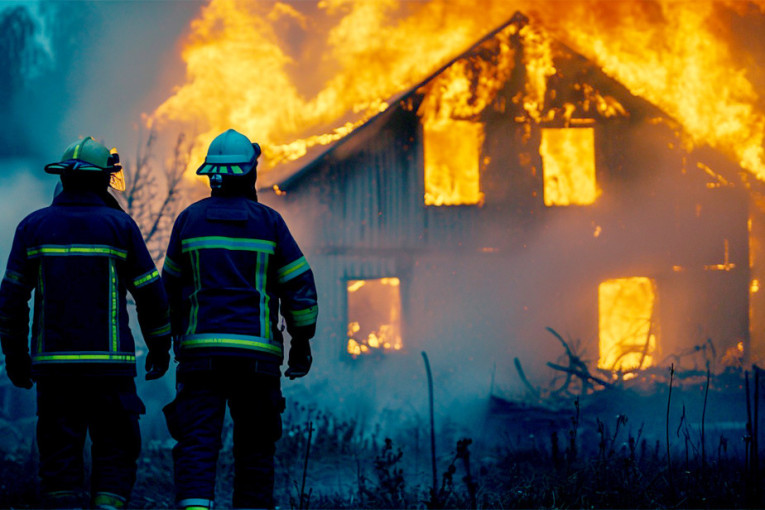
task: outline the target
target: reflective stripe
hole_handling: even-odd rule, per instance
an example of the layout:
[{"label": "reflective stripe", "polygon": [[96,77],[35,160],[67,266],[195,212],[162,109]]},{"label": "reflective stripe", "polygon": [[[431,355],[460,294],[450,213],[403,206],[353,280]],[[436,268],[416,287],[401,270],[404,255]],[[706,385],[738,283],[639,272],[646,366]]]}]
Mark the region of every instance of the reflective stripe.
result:
[{"label": "reflective stripe", "polygon": [[32,356],[32,363],[38,363],[134,363],[136,358],[134,354],[130,353],[114,353],[92,352],[58,352],[41,354]]},{"label": "reflective stripe", "polygon": [[310,269],[305,257],[301,257],[281,268],[277,272],[279,278],[279,282],[282,283],[289,281]]},{"label": "reflective stripe", "polygon": [[119,321],[118,296],[117,273],[114,261],[110,259],[109,264],[109,281],[110,285],[109,290],[109,330],[111,342],[110,343],[110,351],[114,352],[118,351],[119,337]]},{"label": "reflective stripe", "polygon": [[159,280],[159,275],[158,270],[154,269],[140,276],[133,281],[134,288],[139,288],[149,284],[155,281]]},{"label": "reflective stripe", "polygon": [[270,302],[270,297],[266,291],[267,282],[268,260],[268,255],[262,253],[258,253],[256,263],[255,287],[260,296],[259,309],[259,317],[261,337],[268,339],[272,339],[271,330],[269,304]]},{"label": "reflective stripe", "polygon": [[184,349],[217,347],[245,349],[266,352],[281,356],[283,353],[283,348],[281,344],[269,340],[265,338],[253,336],[222,333],[205,333],[199,334],[187,335],[181,338],[180,347]]},{"label": "reflective stripe", "polygon": [[173,261],[168,257],[166,255],[163,268],[164,272],[165,271],[172,276],[177,277],[181,277],[181,270],[180,266]]},{"label": "reflective stripe", "polygon": [[199,255],[197,251],[190,252],[190,256],[192,269],[192,275],[194,283],[194,290],[190,297],[192,304],[191,306],[189,324],[187,330],[187,334],[192,334],[195,332],[198,318],[199,303],[199,299],[198,295],[201,290],[201,276],[199,272]]},{"label": "reflective stripe", "polygon": [[284,312],[286,316],[294,326],[303,326],[315,324],[318,316],[318,306],[313,306],[309,308],[301,310],[285,310]]},{"label": "reflective stripe", "polygon": [[166,335],[170,333],[171,329],[171,327],[170,323],[168,323],[163,326],[158,328],[156,328],[148,332],[148,336],[152,337],[156,337]]},{"label": "reflective stripe", "polygon": [[27,284],[25,280],[24,275],[15,271],[10,270],[6,270],[5,277],[4,275],[4,280],[10,283],[27,287]]},{"label": "reflective stripe", "polygon": [[96,492],[93,497],[92,502],[92,507],[95,508],[107,509],[108,508],[112,509],[125,508],[127,500],[124,497],[114,493],[104,492]]},{"label": "reflective stripe", "polygon": [[191,238],[182,240],[182,252],[185,253],[192,250],[205,249],[220,249],[250,251],[256,251],[270,254],[274,254],[276,243],[272,241],[244,238],[236,238],[217,236],[209,236],[205,237]]},{"label": "reflective stripe", "polygon": [[127,257],[127,251],[107,245],[43,245],[27,249],[27,257],[34,258],[44,256],[106,256],[119,258],[125,260]]},{"label": "reflective stripe", "polygon": [[[38,284],[35,292],[39,294],[40,314],[39,312],[37,328],[38,326],[37,351],[38,353],[43,351],[43,346],[45,326],[45,319],[44,315],[45,307],[45,297],[43,277],[43,265],[41,262],[38,266]],[[36,304],[38,301],[36,298]]]},{"label": "reflective stripe", "polygon": [[208,499],[196,498],[187,498],[177,502],[177,507],[183,509],[187,509],[190,507],[201,507],[207,509],[213,508],[213,501]]}]

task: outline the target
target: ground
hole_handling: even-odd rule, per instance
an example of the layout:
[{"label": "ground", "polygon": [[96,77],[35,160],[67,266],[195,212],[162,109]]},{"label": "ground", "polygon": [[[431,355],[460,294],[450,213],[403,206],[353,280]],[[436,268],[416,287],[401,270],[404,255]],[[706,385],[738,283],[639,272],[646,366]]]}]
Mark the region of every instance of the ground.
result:
[{"label": "ground", "polygon": [[[276,504],[281,508],[757,508],[765,508],[765,470],[759,466],[764,451],[753,447],[763,430],[757,426],[759,405],[744,394],[745,380],[731,379],[705,396],[704,377],[677,382],[670,395],[667,387],[644,394],[624,388],[558,399],[557,406],[492,400],[483,429],[468,431],[450,423],[437,426],[436,490],[434,492],[429,423],[401,422],[398,426],[362,427],[358,422],[339,418],[332,413],[292,403],[284,416],[285,429],[276,453]],[[151,440],[144,445],[131,505],[135,508],[173,508],[171,440]],[[0,461],[0,508],[38,508],[34,444],[20,441],[15,449],[7,445]],[[224,447],[220,458],[216,502],[219,508],[230,507],[232,478],[231,427],[224,432]],[[704,402],[703,413],[695,407],[699,400]],[[613,412],[620,406],[629,412]],[[707,435],[702,447],[701,434]]]}]

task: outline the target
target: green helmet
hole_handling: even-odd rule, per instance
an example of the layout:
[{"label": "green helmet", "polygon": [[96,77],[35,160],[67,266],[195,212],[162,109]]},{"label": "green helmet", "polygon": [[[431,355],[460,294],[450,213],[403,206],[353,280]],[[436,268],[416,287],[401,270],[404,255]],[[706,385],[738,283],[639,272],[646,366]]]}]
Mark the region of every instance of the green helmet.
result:
[{"label": "green helmet", "polygon": [[206,175],[212,177],[217,175],[224,176],[242,176],[248,174],[256,168],[257,159],[261,153],[260,145],[253,143],[244,135],[232,129],[228,129],[213,140],[210,145],[204,163],[196,170],[197,175]]},{"label": "green helmet", "polygon": [[45,166],[45,172],[53,174],[60,174],[71,171],[102,172],[113,174],[121,171],[122,167],[119,163],[119,156],[115,150],[111,151],[105,146],[97,141],[92,137],[87,137],[73,143],[66,148],[60,162],[51,163]]}]

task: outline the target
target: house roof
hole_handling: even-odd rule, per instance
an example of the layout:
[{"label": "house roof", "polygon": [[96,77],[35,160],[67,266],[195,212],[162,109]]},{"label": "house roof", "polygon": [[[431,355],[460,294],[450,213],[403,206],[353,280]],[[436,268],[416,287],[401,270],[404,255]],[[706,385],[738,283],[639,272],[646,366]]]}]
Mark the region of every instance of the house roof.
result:
[{"label": "house roof", "polygon": [[[258,190],[269,191],[277,187],[282,190],[289,190],[305,177],[309,175],[327,158],[351,140],[375,132],[376,127],[381,125],[404,105],[408,99],[458,61],[468,56],[508,27],[514,24],[523,27],[529,23],[529,18],[519,11],[507,21],[488,33],[465,50],[444,64],[424,79],[408,89],[389,98],[387,103],[391,106],[377,114],[343,137],[327,145],[311,147],[302,158],[279,165],[272,170],[259,175]],[[614,79],[602,74],[611,85],[622,89],[623,93],[620,99],[629,98],[633,101],[649,108],[669,121],[676,122],[671,116],[649,101],[633,95],[626,87]],[[555,42],[568,53],[586,61],[588,59],[561,42]],[[750,182],[750,186],[760,184]]]},{"label": "house roof", "polygon": [[280,165],[259,177],[258,190],[268,190],[276,186],[285,190],[309,173],[326,157],[349,140],[361,134],[388,117],[399,108],[403,102],[439,75],[456,62],[468,55],[474,50],[512,24],[525,25],[530,20],[520,12],[516,12],[512,18],[487,34],[464,51],[444,64],[424,79],[408,89],[389,98],[387,102],[391,106],[371,118],[345,136],[327,145],[310,148],[303,157]]}]

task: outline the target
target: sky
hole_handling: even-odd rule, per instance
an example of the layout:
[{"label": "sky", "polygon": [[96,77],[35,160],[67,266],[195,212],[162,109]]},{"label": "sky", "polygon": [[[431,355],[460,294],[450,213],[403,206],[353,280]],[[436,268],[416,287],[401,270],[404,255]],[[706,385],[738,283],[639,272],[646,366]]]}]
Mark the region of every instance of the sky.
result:
[{"label": "sky", "polygon": [[[68,144],[83,136],[92,136],[118,148],[123,160],[133,160],[140,141],[146,134],[142,127],[142,114],[153,110],[171,91],[179,76],[183,76],[183,62],[178,58],[180,45],[192,19],[197,14],[203,2],[194,0],[176,1],[123,0],[46,2],[42,1],[0,1],[0,20],[12,9],[22,9],[34,26],[34,35],[29,46],[38,54],[33,64],[24,64],[19,83],[14,86],[5,79],[0,85],[0,95],[6,99],[0,106],[0,113],[5,120],[0,129],[0,270],[4,270],[15,226],[25,215],[50,203],[57,178],[44,174],[43,165],[58,160]],[[1,48],[8,53],[7,41]]]}]

